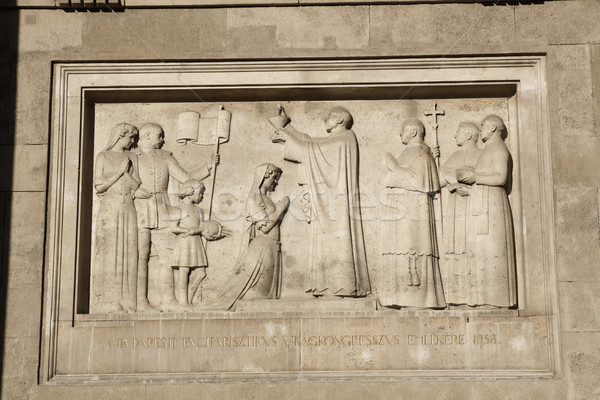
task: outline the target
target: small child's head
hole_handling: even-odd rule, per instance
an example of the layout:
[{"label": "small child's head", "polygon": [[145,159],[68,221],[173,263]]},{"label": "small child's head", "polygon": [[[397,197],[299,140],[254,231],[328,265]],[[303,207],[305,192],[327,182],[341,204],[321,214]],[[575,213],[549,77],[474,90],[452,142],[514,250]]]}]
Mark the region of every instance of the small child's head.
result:
[{"label": "small child's head", "polygon": [[193,179],[189,179],[183,183],[182,187],[177,196],[181,199],[190,198],[191,203],[196,204],[200,203],[203,199],[205,188],[204,184],[197,180]]}]

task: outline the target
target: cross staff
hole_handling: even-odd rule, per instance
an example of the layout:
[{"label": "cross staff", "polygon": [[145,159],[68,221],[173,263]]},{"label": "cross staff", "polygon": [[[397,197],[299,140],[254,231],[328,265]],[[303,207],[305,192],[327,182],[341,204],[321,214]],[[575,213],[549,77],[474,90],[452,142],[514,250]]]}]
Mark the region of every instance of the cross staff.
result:
[{"label": "cross staff", "polygon": [[[433,110],[429,111],[425,111],[424,114],[426,116],[433,116],[433,122],[431,125],[434,131],[435,135],[435,146],[439,148],[438,133],[438,116],[442,115],[446,115],[444,110],[438,110],[437,107],[437,102],[434,102],[434,106]],[[437,160],[438,168],[440,165],[440,160],[438,155]]]},{"label": "cross staff", "polygon": [[[437,106],[437,102],[434,102],[433,110],[429,111],[424,111],[424,116],[433,116],[433,122],[431,125],[434,131],[435,135],[435,145],[438,150],[437,161],[438,169],[440,166],[439,150],[438,129],[438,116],[446,114],[443,109],[438,110]],[[439,199],[440,211],[443,210],[442,203],[442,195],[440,190]],[[444,229],[443,224],[443,218],[440,214],[440,226],[442,233]]]}]

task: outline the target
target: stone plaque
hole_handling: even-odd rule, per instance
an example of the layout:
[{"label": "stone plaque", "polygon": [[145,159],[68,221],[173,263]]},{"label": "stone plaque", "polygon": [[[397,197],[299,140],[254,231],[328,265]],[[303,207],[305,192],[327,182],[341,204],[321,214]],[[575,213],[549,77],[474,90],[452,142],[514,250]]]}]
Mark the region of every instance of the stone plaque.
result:
[{"label": "stone plaque", "polygon": [[552,208],[543,57],[517,57],[287,62],[132,64],[124,63],[56,64],[48,222],[42,376],[45,383],[99,383],[111,381],[167,382],[253,379],[276,380],[343,378],[464,377],[550,377],[557,373],[556,308]]}]

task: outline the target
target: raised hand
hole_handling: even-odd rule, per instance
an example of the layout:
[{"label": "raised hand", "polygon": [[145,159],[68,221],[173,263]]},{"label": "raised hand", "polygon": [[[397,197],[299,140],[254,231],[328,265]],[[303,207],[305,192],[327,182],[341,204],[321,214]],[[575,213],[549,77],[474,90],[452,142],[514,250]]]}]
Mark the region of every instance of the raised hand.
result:
[{"label": "raised hand", "polygon": [[121,175],[127,172],[128,172],[129,169],[131,165],[131,161],[129,158],[125,158],[119,165],[118,171],[119,171]]},{"label": "raised hand", "polygon": [[389,153],[386,153],[385,156],[385,160],[387,168],[391,171],[395,170],[395,169],[397,166],[397,162],[395,158]]}]

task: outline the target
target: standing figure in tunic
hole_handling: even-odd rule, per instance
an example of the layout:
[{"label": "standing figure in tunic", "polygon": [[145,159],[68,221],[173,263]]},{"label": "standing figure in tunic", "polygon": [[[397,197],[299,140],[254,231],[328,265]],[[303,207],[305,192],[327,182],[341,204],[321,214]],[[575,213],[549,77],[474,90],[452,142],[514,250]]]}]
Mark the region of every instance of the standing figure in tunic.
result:
[{"label": "standing figure in tunic", "polygon": [[321,138],[315,138],[300,132],[290,125],[277,131],[272,140],[277,143],[285,142],[284,158],[289,161],[303,163],[310,194],[310,202],[315,221],[311,224],[309,251],[309,286],[306,291],[316,296],[331,295],[346,297],[362,297],[370,294],[371,289],[367,266],[359,197],[359,172],[358,144],[355,134],[352,130],[353,118],[349,111],[341,107],[334,107],[329,112],[325,122],[325,128],[329,136]]},{"label": "standing figure in tunic", "polygon": [[467,237],[473,233],[469,228],[469,220],[472,214],[471,203],[472,198],[469,194],[470,186],[463,183],[458,182],[456,172],[460,169],[474,169],[482,150],[477,147],[477,143],[479,136],[479,126],[471,122],[461,122],[454,136],[457,146],[461,148],[450,156],[440,169],[440,185],[448,189],[448,197],[444,203],[445,207],[443,214],[444,221],[442,234],[443,240],[442,248],[443,254],[441,265],[441,271],[445,297],[448,304],[458,305],[463,304],[473,305],[473,290],[477,290],[473,278],[467,258]]},{"label": "standing figure in tunic", "polygon": [[440,190],[437,170],[434,158],[428,146],[424,143],[425,129],[422,123],[415,118],[404,122],[401,139],[406,148],[397,160],[387,152],[386,161],[388,172],[385,185],[388,189],[387,214],[383,223],[382,253],[384,258],[382,283],[379,292],[379,300],[382,305],[390,307],[441,308],[446,307],[440,273],[433,198]]},{"label": "standing figure in tunic", "polygon": [[469,304],[475,306],[487,306],[509,308],[517,306],[516,267],[512,214],[506,188],[510,183],[512,172],[512,159],[504,140],[506,136],[506,129],[503,121],[499,116],[489,115],[482,121],[480,136],[485,145],[473,170],[468,168],[456,170],[458,182],[471,185],[469,193],[472,211],[469,220],[469,232],[467,244],[467,256],[473,281],[475,285]]},{"label": "standing figure in tunic", "polygon": [[163,311],[179,310],[180,306],[174,297],[172,275],[170,264],[170,253],[167,249],[171,238],[169,228],[174,218],[167,191],[170,177],[181,183],[193,178],[201,180],[209,176],[212,166],[219,164],[219,155],[214,156],[211,164],[205,164],[193,172],[188,174],[179,164],[171,152],[162,149],[164,142],[164,132],[161,126],[155,123],[146,123],[140,129],[139,147],[135,150],[139,160],[141,185],[135,194],[135,204],[138,220],[139,238],[138,283],[138,307],[140,311],[149,312],[159,311],[148,302],[148,290],[149,278],[148,269],[152,254],[159,264],[157,283],[160,299],[159,307]]},{"label": "standing figure in tunic", "polygon": [[133,194],[140,184],[138,173],[138,161],[136,155],[129,151],[137,137],[138,131],[133,125],[122,123],[113,128],[107,145],[97,156],[95,164],[94,179],[94,187],[100,199],[100,203],[96,225],[96,239],[92,277],[90,313],[136,312],[137,264],[137,224],[136,213],[133,201]]},{"label": "standing figure in tunic", "polygon": [[281,201],[276,204],[271,200],[269,193],[275,190],[282,172],[280,168],[272,164],[262,164],[256,168],[251,189],[245,205],[247,227],[242,250],[235,267],[233,276],[227,278],[226,290],[219,295],[212,303],[213,307],[218,305],[227,309],[232,309],[237,301],[243,298],[248,299],[276,299],[280,297],[282,270],[280,233],[280,225],[288,209],[290,202],[289,197],[285,196]]},{"label": "standing figure in tunic", "polygon": [[[181,200],[179,207],[179,218],[170,229],[176,236],[175,245],[173,251],[173,260],[172,264],[175,295],[180,307],[177,311],[190,311],[200,297],[200,284],[206,276],[206,270],[208,263],[205,247],[201,239],[203,237],[209,240],[216,240],[230,235],[229,231],[225,229],[216,221],[204,221],[201,209],[197,206],[203,199],[205,188],[202,182],[192,179],[185,182],[178,195]],[[197,272],[190,275],[190,271]]]}]

